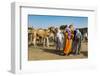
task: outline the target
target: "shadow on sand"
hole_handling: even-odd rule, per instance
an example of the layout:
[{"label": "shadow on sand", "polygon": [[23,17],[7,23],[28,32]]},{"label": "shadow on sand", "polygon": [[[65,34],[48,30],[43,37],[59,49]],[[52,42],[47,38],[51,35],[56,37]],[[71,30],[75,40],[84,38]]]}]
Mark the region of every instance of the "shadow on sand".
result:
[{"label": "shadow on sand", "polygon": [[[62,52],[63,54],[63,50],[50,49],[44,48],[45,49],[41,49],[45,52],[52,53],[52,54],[61,55]],[[88,52],[86,51],[81,51],[80,53],[84,55],[84,56],[88,56]]]},{"label": "shadow on sand", "polygon": [[86,51],[81,51],[80,53],[84,54],[83,55],[88,57],[88,52]]},{"label": "shadow on sand", "polygon": [[59,55],[64,51],[60,50],[53,49],[49,49],[43,48],[45,49],[41,49],[45,52],[51,53],[54,54]]}]

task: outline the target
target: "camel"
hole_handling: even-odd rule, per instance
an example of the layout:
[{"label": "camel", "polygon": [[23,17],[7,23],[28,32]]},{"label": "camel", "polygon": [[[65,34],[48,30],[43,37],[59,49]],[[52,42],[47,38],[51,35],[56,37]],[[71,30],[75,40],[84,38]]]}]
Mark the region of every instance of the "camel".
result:
[{"label": "camel", "polygon": [[42,28],[38,29],[31,28],[33,29],[28,29],[28,38],[30,39],[29,42],[35,46],[37,45],[37,39],[39,42],[39,44],[43,44],[43,47],[47,46],[48,48],[49,46],[50,40],[51,38],[54,42],[55,41],[56,31],[57,30],[53,27],[50,27],[46,29],[40,29]]},{"label": "camel", "polygon": [[37,29],[36,33],[39,38],[40,42],[42,42],[44,48],[45,46],[49,47],[49,34],[50,30],[46,29]]},{"label": "camel", "polygon": [[35,47],[36,45],[36,39],[37,35],[36,37],[37,31],[38,30],[32,29],[31,33],[32,31],[32,43]]},{"label": "camel", "polygon": [[88,33],[87,32],[83,34],[83,38],[84,42],[87,42],[88,40]]},{"label": "camel", "polygon": [[28,45],[32,44],[32,29],[34,28],[30,27],[28,29]]},{"label": "camel", "polygon": [[49,36],[49,40],[54,41],[55,39],[56,33],[56,29],[54,27],[50,27],[48,28],[50,31]]},{"label": "camel", "polygon": [[49,40],[50,30],[48,29],[38,29],[30,28],[32,29],[28,28],[28,40],[29,44],[34,44],[32,45],[36,46],[37,42],[38,39],[40,44],[41,42],[45,48],[45,46],[49,47]]}]

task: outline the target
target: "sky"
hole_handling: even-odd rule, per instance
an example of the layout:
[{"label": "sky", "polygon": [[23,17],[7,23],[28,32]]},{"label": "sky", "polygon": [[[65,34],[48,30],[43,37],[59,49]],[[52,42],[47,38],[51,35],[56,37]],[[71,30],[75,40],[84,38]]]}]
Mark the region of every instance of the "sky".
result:
[{"label": "sky", "polygon": [[74,16],[57,16],[43,15],[28,15],[28,26],[32,26],[34,28],[47,28],[51,26],[58,27],[62,25],[68,25],[72,24],[77,28],[89,27],[88,26],[88,17],[84,17]]}]

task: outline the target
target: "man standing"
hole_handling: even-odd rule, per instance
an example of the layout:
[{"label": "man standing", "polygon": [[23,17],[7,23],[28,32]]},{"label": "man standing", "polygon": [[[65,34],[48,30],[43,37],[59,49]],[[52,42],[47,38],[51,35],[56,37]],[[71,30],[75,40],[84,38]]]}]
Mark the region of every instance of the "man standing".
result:
[{"label": "man standing", "polygon": [[81,43],[82,37],[81,33],[77,28],[74,32],[74,37],[72,46],[72,50],[74,55],[80,54]]}]

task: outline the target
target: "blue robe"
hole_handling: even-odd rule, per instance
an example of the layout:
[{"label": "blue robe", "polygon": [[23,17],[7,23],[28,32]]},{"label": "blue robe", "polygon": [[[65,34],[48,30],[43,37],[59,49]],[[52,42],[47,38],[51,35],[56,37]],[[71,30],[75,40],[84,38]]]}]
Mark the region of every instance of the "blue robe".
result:
[{"label": "blue robe", "polygon": [[79,54],[80,53],[81,45],[82,36],[80,31],[79,30],[75,30],[74,33],[74,37],[72,46],[72,50],[74,54]]}]

